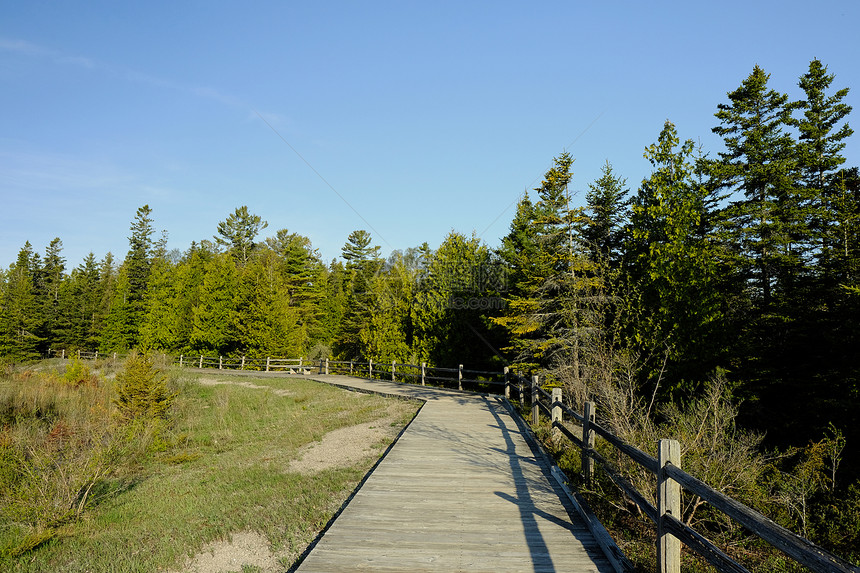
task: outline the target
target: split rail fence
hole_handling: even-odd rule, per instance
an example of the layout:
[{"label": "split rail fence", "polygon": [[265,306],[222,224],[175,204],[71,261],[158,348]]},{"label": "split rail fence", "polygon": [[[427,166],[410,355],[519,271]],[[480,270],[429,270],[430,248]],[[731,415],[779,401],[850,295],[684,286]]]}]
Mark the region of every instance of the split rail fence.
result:
[{"label": "split rail fence", "polygon": [[[747,569],[735,561],[709,540],[682,522],[681,490],[685,490],[703,500],[798,563],[814,571],[824,573],[860,573],[860,568],[834,555],[775,523],[762,514],[721,493],[681,469],[680,443],[674,440],[659,440],[657,458],[626,443],[599,424],[594,402],[585,402],[580,413],[563,404],[561,389],[556,388],[550,393],[541,388],[536,375],[527,386],[521,378],[518,383],[521,404],[525,404],[525,393],[529,394],[532,425],[538,426],[542,412],[551,420],[551,426],[580,449],[583,478],[587,484],[593,477],[596,462],[614,484],[654,522],[657,530],[657,570],[661,573],[679,573],[682,543],[721,572],[749,573]],[[655,476],[657,497],[656,507],[623,476],[619,474],[609,461],[597,452],[594,440],[599,438]],[[582,428],[578,436],[565,423],[565,416]]]},{"label": "split rail fence", "polygon": [[[542,414],[550,420],[552,428],[580,449],[583,478],[587,484],[593,479],[596,463],[613,483],[654,522],[657,533],[657,570],[661,573],[680,573],[681,543],[698,554],[719,571],[729,573],[750,572],[706,538],[682,522],[681,495],[682,489],[700,498],[801,565],[820,573],[860,573],[860,568],[780,526],[762,514],[721,493],[681,469],[680,444],[674,440],[659,440],[657,458],[623,441],[599,424],[594,402],[584,402],[582,412],[578,412],[563,403],[561,389],[556,388],[549,392],[541,388],[538,375],[528,379],[505,368],[503,372],[467,370],[461,365],[454,369],[392,362],[372,362],[270,358],[233,358],[180,355],[174,362],[183,367],[276,371],[298,374],[335,374],[503,394],[510,400],[514,392],[522,408],[530,409],[530,423],[535,427],[540,424]],[[653,475],[656,482],[656,507],[598,452],[594,443],[598,437]],[[62,351],[52,351],[56,357],[87,359],[111,358],[115,360],[124,356],[80,351],[69,355]],[[619,570],[632,570],[632,565],[622,556],[614,561]],[[565,424],[565,417],[579,426],[579,436]]]}]

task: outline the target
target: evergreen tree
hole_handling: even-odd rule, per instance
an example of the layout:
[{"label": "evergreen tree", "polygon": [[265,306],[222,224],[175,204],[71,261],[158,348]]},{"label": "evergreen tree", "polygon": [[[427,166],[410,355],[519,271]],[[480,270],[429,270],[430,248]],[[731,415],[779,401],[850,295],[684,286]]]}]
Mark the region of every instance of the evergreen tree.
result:
[{"label": "evergreen tree", "polygon": [[33,251],[31,244],[27,241],[19,253],[15,264],[11,266],[6,275],[0,308],[0,356],[21,360],[38,359],[40,346],[44,340],[37,335],[40,328],[38,320],[39,310],[34,285],[34,278],[41,270],[40,258]]},{"label": "evergreen tree", "polygon": [[277,265],[283,280],[283,286],[289,306],[298,312],[301,323],[307,334],[313,340],[326,339],[322,325],[323,318],[318,307],[324,295],[325,269],[318,252],[307,237],[281,229],[273,237],[266,240],[267,247],[277,256]]},{"label": "evergreen tree", "polygon": [[675,382],[685,376],[694,379],[715,365],[714,361],[720,350],[714,339],[719,330],[714,327],[722,316],[718,281],[720,252],[715,231],[706,223],[711,219],[708,210],[711,192],[696,180],[693,140],[680,143],[675,125],[666,121],[657,142],[646,148],[644,156],[653,166],[652,174],[643,181],[633,201],[628,249],[629,271],[634,281],[639,282],[645,313],[649,316],[636,327],[654,331],[633,333],[633,340],[644,341],[658,340],[670,350],[667,356],[673,361]]},{"label": "evergreen tree", "polygon": [[60,293],[65,273],[65,259],[62,255],[63,242],[58,238],[54,238],[46,249],[46,254],[40,276],[38,293],[40,298],[41,332],[41,337],[45,339],[45,343],[40,350],[44,354],[53,342],[63,337],[60,332],[64,327],[63,318],[60,313]]},{"label": "evergreen tree", "polygon": [[[581,237],[578,232],[584,221],[583,209],[571,207],[568,188],[573,160],[569,154],[563,153],[554,162],[537,191],[539,199],[530,210],[530,231],[517,233],[531,246],[532,255],[511,272],[522,277],[506,299],[507,305],[502,316],[492,318],[493,322],[507,329],[512,343],[506,350],[513,354],[515,362],[523,369],[543,368],[549,379],[577,388],[581,383],[581,347],[594,323],[587,310],[583,300],[593,297],[600,286],[593,264],[585,254]],[[511,232],[522,230],[526,221],[519,219]],[[528,213],[523,209],[518,212],[518,218]]]},{"label": "evergreen tree", "polygon": [[340,337],[347,298],[347,273],[341,261],[333,260],[327,269],[323,269],[320,277],[322,296],[318,303],[317,308],[319,318],[318,333],[313,335],[314,341],[324,345],[329,353],[335,346]]},{"label": "evergreen tree", "polygon": [[374,306],[373,284],[382,268],[383,261],[379,258],[379,246],[371,246],[372,238],[369,232],[362,230],[356,230],[351,233],[342,249],[342,256],[346,262],[347,281],[346,286],[346,301],[339,339],[335,351],[338,356],[348,359],[364,357],[360,333],[370,321],[370,313]]},{"label": "evergreen tree", "polygon": [[[99,338],[99,351],[104,352],[111,352],[126,351],[135,348],[138,341],[139,327],[138,311],[142,311],[142,301],[132,294],[132,289],[128,266],[123,264],[117,273],[112,292],[106,292],[104,297],[110,297],[107,314],[105,315]],[[140,308],[136,305],[140,303]]]},{"label": "evergreen tree", "polygon": [[726,150],[719,153],[719,159],[711,165],[711,171],[717,186],[738,192],[744,197],[733,202],[726,213],[741,255],[741,260],[747,276],[756,287],[758,303],[761,309],[770,309],[775,289],[785,295],[793,295],[798,275],[802,272],[807,245],[804,241],[806,220],[803,209],[804,202],[796,181],[797,169],[793,140],[785,130],[790,121],[791,108],[788,104],[788,96],[767,87],[769,75],[757,66],[737,90],[728,93],[730,103],[718,105],[716,116],[721,123],[711,131],[723,137]]},{"label": "evergreen tree", "polygon": [[627,218],[629,201],[626,197],[629,190],[625,189],[626,179],[621,178],[614,173],[611,164],[607,161],[603,167],[601,177],[590,184],[586,196],[586,210],[588,217],[582,231],[583,239],[590,250],[592,259],[596,261],[604,261],[614,268],[618,266],[623,249],[624,229]]},{"label": "evergreen tree", "polygon": [[485,369],[499,365],[495,360],[497,337],[484,317],[495,312],[502,302],[499,296],[501,269],[492,260],[490,251],[476,236],[468,237],[451,231],[436,251],[431,255],[425,271],[416,277],[420,277],[415,292],[415,300],[412,313],[413,347],[419,358],[437,366],[450,367],[462,362],[472,368]]},{"label": "evergreen tree", "polygon": [[848,94],[848,88],[839,89],[831,96],[827,92],[835,77],[818,59],[810,61],[809,70],[799,79],[799,85],[804,92],[806,98],[794,104],[796,109],[802,110],[804,116],[791,122],[800,132],[797,153],[803,184],[810,202],[812,231],[820,270],[824,273],[825,288],[832,290],[837,282],[845,277],[845,235],[841,232],[857,207],[845,192],[844,178],[836,175],[845,161],[841,153],[853,131],[845,120],[852,108],[842,101]]},{"label": "evergreen tree", "polygon": [[71,350],[75,348],[94,349],[98,347],[98,333],[96,329],[101,296],[99,287],[100,279],[98,264],[93,253],[89,253],[81,265],[72,270],[68,279],[64,282],[60,297],[61,304],[60,313],[64,318],[66,327],[60,340],[63,346]]},{"label": "evergreen tree", "polygon": [[398,253],[389,261],[384,270],[375,277],[370,286],[369,298],[372,303],[368,312],[367,321],[358,333],[362,355],[375,361],[386,362],[396,361],[402,363],[411,359],[410,345],[412,300],[415,283],[415,270],[408,266],[402,255]]},{"label": "evergreen tree", "polygon": [[163,350],[177,350],[183,346],[184,325],[190,320],[190,314],[182,312],[181,294],[178,290],[181,286],[176,270],[162,253],[154,258],[151,266],[143,319],[140,329],[139,344],[142,351]]},{"label": "evergreen tree", "polygon": [[536,217],[535,208],[527,192],[518,203],[516,215],[512,221],[508,235],[502,238],[500,247],[497,251],[497,256],[506,266],[508,270],[506,288],[509,295],[522,296],[528,289],[529,278],[535,273],[534,266],[539,249],[537,228],[534,222]]},{"label": "evergreen tree", "polygon": [[139,331],[144,318],[147,290],[151,271],[153,252],[153,221],[151,217],[152,210],[147,204],[138,209],[130,227],[129,250],[119,272],[118,288],[111,306],[111,310],[106,319],[106,334],[102,338],[104,350],[123,350],[135,348],[139,341]]},{"label": "evergreen tree", "polygon": [[290,305],[282,275],[277,270],[277,261],[273,253],[269,251],[256,258],[243,267],[239,283],[235,292],[233,317],[238,349],[246,354],[254,356],[303,356],[307,349],[307,334],[305,325],[301,321],[300,310]]},{"label": "evergreen tree", "polygon": [[218,234],[214,238],[219,246],[227,246],[239,262],[243,264],[247,262],[256,246],[255,239],[261,230],[269,225],[257,215],[250,214],[246,205],[236,209],[226,220],[219,223],[217,228]]},{"label": "evergreen tree", "polygon": [[192,310],[192,327],[189,339],[189,346],[195,353],[226,355],[234,351],[238,345],[236,332],[235,305],[234,295],[237,291],[239,280],[236,265],[229,255],[214,253],[204,260],[204,273],[198,293],[198,299]]}]

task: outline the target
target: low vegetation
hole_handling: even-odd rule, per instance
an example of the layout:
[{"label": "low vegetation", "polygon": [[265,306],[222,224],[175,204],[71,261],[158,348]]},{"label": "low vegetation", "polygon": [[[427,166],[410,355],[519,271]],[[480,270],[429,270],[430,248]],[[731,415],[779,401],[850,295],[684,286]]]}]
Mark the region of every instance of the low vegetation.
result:
[{"label": "low vegetation", "polygon": [[[146,571],[181,570],[184,562],[208,544],[247,530],[264,536],[281,567],[288,568],[341,505],[377,458],[369,455],[354,465],[322,467],[308,474],[288,469],[303,447],[316,441],[332,430],[375,421],[385,426],[389,442],[414,414],[416,404],[374,396],[353,394],[305,379],[264,378],[258,379],[219,377],[218,384],[202,384],[182,370],[160,367],[144,356],[133,356],[124,364],[51,361],[30,369],[8,368],[0,380],[0,570],[21,572],[74,571]],[[376,450],[380,455],[387,442],[379,442]]]},{"label": "low vegetation", "polygon": [[[649,414],[649,405],[616,380],[594,392],[600,423],[628,443],[656,457],[657,441],[662,438],[676,439],[681,444],[682,468],[707,484],[850,561],[860,561],[860,490],[856,486],[838,487],[837,478],[845,437],[836,429],[805,447],[782,451],[762,449],[763,435],[742,429],[736,423],[738,409],[724,374],[718,373],[704,384],[699,396],[682,404],[673,403],[660,407],[654,416]],[[583,480],[579,449],[552,433],[547,423],[536,431],[578,490],[582,493],[639,571],[654,571],[656,531],[650,519],[598,469],[590,485]],[[697,497],[684,492],[681,521],[705,535],[750,570],[793,572],[806,570]],[[600,438],[595,447],[652,505],[656,506],[656,478]],[[684,551],[684,571],[714,571],[705,561],[691,551]]]}]

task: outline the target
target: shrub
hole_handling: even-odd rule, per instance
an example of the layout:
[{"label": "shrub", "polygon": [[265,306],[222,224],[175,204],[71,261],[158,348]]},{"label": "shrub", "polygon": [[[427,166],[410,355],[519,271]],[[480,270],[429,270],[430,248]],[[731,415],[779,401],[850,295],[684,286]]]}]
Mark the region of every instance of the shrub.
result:
[{"label": "shrub", "polygon": [[116,376],[115,387],[117,396],[114,401],[120,417],[128,421],[139,418],[159,419],[166,419],[171,406],[176,396],[176,392],[170,392],[167,386],[167,376],[161,371],[153,367],[151,360],[146,355],[134,354],[128,358],[122,371],[118,372]]},{"label": "shrub", "polygon": [[94,386],[98,384],[98,377],[92,373],[87,365],[77,358],[72,358],[66,368],[63,377],[63,381],[71,386],[78,387],[84,385],[89,385]]}]

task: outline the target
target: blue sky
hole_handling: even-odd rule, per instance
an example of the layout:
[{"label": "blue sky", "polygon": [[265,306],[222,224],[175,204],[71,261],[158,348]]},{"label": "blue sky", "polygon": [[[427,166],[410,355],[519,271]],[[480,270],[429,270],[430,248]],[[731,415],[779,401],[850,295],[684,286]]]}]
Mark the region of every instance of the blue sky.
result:
[{"label": "blue sky", "polygon": [[[435,248],[451,230],[478,235],[492,247],[506,234],[518,197],[538,184],[555,156],[567,149],[575,158],[573,186],[579,202],[607,159],[633,190],[650,169],[641,152],[654,141],[667,118],[675,123],[681,137],[699,140],[711,155],[720,151],[720,141],[711,132],[716,108],[758,64],[771,75],[770,86],[797,98],[797,79],[817,57],[836,75],[835,88],[852,87],[847,103],[860,115],[859,2],[793,2],[509,2],[429,1],[363,2],[80,2],[0,1],[0,268],[8,267],[28,239],[41,254],[53,237],[61,237],[69,270],[91,251],[100,259],[109,251],[121,259],[128,250],[129,225],[138,207],[149,204],[157,230],[167,230],[170,248],[186,250],[192,242],[213,237],[218,223],[243,204],[270,223],[263,237],[283,228],[308,236],[326,261],[336,257],[352,229],[369,229],[384,253],[428,243]],[[845,151],[850,166],[860,164],[858,134]]]}]

